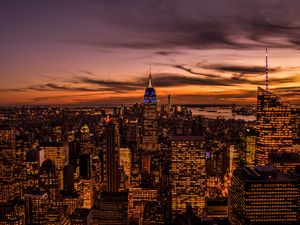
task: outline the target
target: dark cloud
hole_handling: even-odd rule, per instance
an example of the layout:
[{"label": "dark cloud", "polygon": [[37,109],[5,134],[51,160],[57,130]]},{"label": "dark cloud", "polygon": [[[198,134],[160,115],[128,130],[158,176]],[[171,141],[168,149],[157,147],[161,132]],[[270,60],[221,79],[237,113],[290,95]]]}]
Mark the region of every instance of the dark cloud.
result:
[{"label": "dark cloud", "polygon": [[[144,90],[147,84],[147,79],[143,78],[134,78],[128,81],[116,80],[106,80],[82,76],[80,77],[75,77],[71,80],[62,84],[54,83],[48,83],[18,88],[20,89],[0,89],[3,92],[14,92],[43,91],[48,92],[46,91],[83,92],[101,92],[124,93],[128,93],[132,91]],[[229,77],[224,77],[215,75],[210,77],[202,76],[190,76],[174,73],[155,73],[153,81],[154,86],[160,88],[189,86],[193,85],[204,86],[237,86],[242,84],[255,85],[264,84],[264,79],[257,80],[253,80],[245,76],[244,77],[236,75]],[[286,83],[296,82],[298,78],[298,75],[280,78],[276,77],[270,78],[270,84],[275,85]],[[180,67],[181,70],[184,67]],[[187,70],[185,71],[189,72],[191,71]]]},{"label": "dark cloud", "polygon": [[197,97],[201,98],[206,97],[210,98],[223,99],[235,99],[256,98],[256,94],[257,94],[256,90],[249,90],[251,91],[246,90],[242,90],[237,93],[225,93],[227,92],[221,93],[214,93],[213,95],[209,94],[194,94],[196,95],[191,94],[187,95],[187,94],[178,95],[176,96],[193,97]]},{"label": "dark cloud", "polygon": [[153,54],[164,56],[168,56],[171,55],[180,54],[180,52],[176,51],[157,51]]},{"label": "dark cloud", "polygon": [[111,88],[111,90],[116,90],[120,91],[125,90],[131,90],[133,91],[138,89],[141,87],[145,87],[147,82],[145,79],[141,80],[133,81],[129,82],[125,81],[114,81],[110,80],[94,79],[87,77],[80,77],[80,82],[88,84],[92,84],[102,86],[109,88]]},{"label": "dark cloud", "polygon": [[215,78],[220,76],[217,75],[205,73],[202,73],[194,71],[194,70],[183,65],[176,64],[171,66],[173,66],[173,67],[187,72],[194,75],[199,75],[207,77],[213,77]]},{"label": "dark cloud", "polygon": [[[79,87],[73,87],[69,85],[71,84],[65,85],[61,85],[53,83],[48,83],[44,84],[34,85],[17,89],[0,89],[0,92],[20,92],[39,91],[73,91],[88,92],[107,91],[114,91],[114,89],[108,88],[104,88],[99,87],[95,88],[83,87],[77,86]],[[70,82],[73,83],[75,82]]]},{"label": "dark cloud", "polygon": [[[246,79],[238,78],[232,78],[216,77],[213,79],[209,79],[205,77],[186,76],[181,74],[171,73],[154,73],[153,76],[153,83],[155,87],[163,87],[186,86],[192,85],[215,86],[232,86],[245,83],[246,84],[252,83],[252,81]],[[144,78],[138,78],[131,81],[110,81],[99,79],[94,79],[83,77],[79,79],[82,83],[93,84],[109,87],[116,90],[138,90],[146,88],[147,80]]]},{"label": "dark cloud", "polygon": [[97,88],[79,87],[73,87],[69,85],[60,85],[52,83],[46,83],[48,84],[44,84],[31,86],[27,88],[28,90],[41,91],[82,91],[89,92],[102,91],[107,90],[102,88]]},{"label": "dark cloud", "polygon": [[194,77],[175,74],[169,73],[159,73],[155,75],[156,79],[152,82],[158,87],[162,87],[183,86],[193,85],[214,86],[233,86],[240,82],[235,83],[231,81],[232,80],[226,78],[210,79],[199,77]]},{"label": "dark cloud", "polygon": [[287,98],[300,96],[300,87],[296,87],[295,86],[291,87],[283,87],[275,88],[270,92],[273,92],[274,89],[274,92],[275,93],[283,97]]},{"label": "dark cloud", "polygon": [[80,73],[83,73],[88,75],[95,76],[95,73],[92,72],[88,70],[79,70]]},{"label": "dark cloud", "polygon": [[288,87],[284,87],[274,88],[276,91],[295,91],[300,92],[300,87],[298,86],[292,86]]},{"label": "dark cloud", "polygon": [[91,94],[78,94],[76,95],[72,94],[71,96],[63,95],[50,95],[52,94],[45,96],[34,97],[30,99],[31,101],[36,102],[41,102],[51,100],[66,100],[66,98],[70,98],[75,99],[84,98],[94,96]]},{"label": "dark cloud", "polygon": [[280,1],[262,1],[254,0],[250,2],[242,2],[237,0],[217,1],[201,1],[189,0],[185,1],[175,0],[157,1],[159,0],[151,0],[147,1],[132,1],[124,3],[123,1],[111,1],[99,4],[93,12],[100,23],[110,27],[111,34],[104,33],[105,30],[100,30],[95,27],[92,33],[85,35],[80,35],[77,40],[72,38],[63,40],[66,42],[79,43],[104,48],[126,48],[142,50],[143,49],[156,49],[155,54],[168,55],[171,49],[177,48],[204,49],[219,48],[242,49],[269,47],[292,47],[298,45],[300,26],[299,22],[300,17],[297,9],[300,7],[299,1],[293,0],[288,3]]},{"label": "dark cloud", "polygon": [[[213,65],[205,66],[205,68],[210,69],[217,70],[223,72],[229,72],[243,74],[255,74],[253,75],[261,74],[265,73],[265,67],[261,66],[248,66],[232,65],[228,65],[224,64],[224,65],[219,64],[217,65]],[[269,68],[269,72],[276,72],[281,71],[281,68],[279,67],[275,68]]]},{"label": "dark cloud", "polygon": [[29,90],[22,88],[9,88],[5,89],[0,89],[0,92],[26,92]]}]

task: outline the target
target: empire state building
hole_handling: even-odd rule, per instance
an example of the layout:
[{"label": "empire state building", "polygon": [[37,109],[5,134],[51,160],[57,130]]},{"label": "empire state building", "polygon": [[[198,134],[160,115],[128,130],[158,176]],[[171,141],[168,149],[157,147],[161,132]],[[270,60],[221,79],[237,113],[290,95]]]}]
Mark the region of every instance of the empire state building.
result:
[{"label": "empire state building", "polygon": [[144,105],[143,126],[142,148],[144,152],[150,152],[157,151],[158,149],[157,126],[158,128],[157,121],[157,104],[156,93],[154,88],[152,85],[152,80],[151,71],[149,75],[148,85],[145,91],[144,98]]}]

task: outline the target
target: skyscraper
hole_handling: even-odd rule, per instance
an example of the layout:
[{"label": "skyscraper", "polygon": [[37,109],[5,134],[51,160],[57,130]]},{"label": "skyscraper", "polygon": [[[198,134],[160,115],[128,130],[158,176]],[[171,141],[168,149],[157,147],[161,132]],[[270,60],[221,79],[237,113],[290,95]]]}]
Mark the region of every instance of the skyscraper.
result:
[{"label": "skyscraper", "polygon": [[58,178],[55,167],[54,163],[51,160],[47,159],[49,160],[45,160],[39,170],[39,186],[41,189],[43,191],[47,193],[50,200],[50,203],[54,203],[58,200],[59,190],[59,183]]},{"label": "skyscraper", "polygon": [[14,128],[7,126],[1,126],[0,129],[0,203],[5,203],[12,198],[13,198],[14,194],[14,190],[15,186],[14,181],[14,170],[16,163],[16,132],[15,128]]},{"label": "skyscraper", "polygon": [[25,223],[25,208],[24,203],[22,200],[18,199],[14,199],[10,200],[6,203],[0,203],[0,224],[5,224],[24,225]]},{"label": "skyscraper", "polygon": [[119,160],[119,153],[116,141],[115,129],[115,125],[114,124],[111,120],[107,120],[107,122],[105,126],[104,137],[104,180],[106,187],[106,191],[111,192],[117,192],[119,188],[119,178],[118,174]]},{"label": "skyscraper", "polygon": [[257,128],[258,132],[257,145],[256,156],[258,165],[268,165],[268,160],[269,154],[273,152],[292,152],[292,133],[290,121],[291,117],[290,105],[286,102],[282,102],[279,97],[275,95],[260,88],[258,88],[257,109]]},{"label": "skyscraper", "polygon": [[157,201],[158,199],[158,190],[154,188],[148,187],[133,187],[129,189],[128,204],[128,214],[129,220],[136,221],[140,225],[144,224],[143,223],[143,215],[145,204],[150,201]]},{"label": "skyscraper", "polygon": [[148,83],[148,85],[145,91],[144,98],[144,104],[143,125],[142,147],[143,151],[150,152],[158,150],[157,129],[157,103],[156,94],[155,90],[152,85],[152,80],[151,71],[150,71]]},{"label": "skyscraper", "polygon": [[232,175],[234,170],[238,167],[239,158],[239,153],[236,147],[232,143],[229,147],[229,170],[230,176]]},{"label": "skyscraper", "polygon": [[202,216],[204,212],[205,206],[206,175],[205,160],[205,141],[203,137],[197,136],[175,136],[171,138],[172,152],[171,178],[172,182],[172,213],[174,217],[176,213],[177,214],[182,214],[186,213],[186,207],[191,206],[195,214]]},{"label": "skyscraper", "polygon": [[50,142],[46,143],[42,143],[41,146],[41,147],[44,151],[44,156],[45,160],[49,159],[53,161],[57,171],[59,180],[59,189],[62,190],[63,188],[63,168],[68,164],[69,160],[69,149],[67,143],[59,142]]},{"label": "skyscraper", "polygon": [[98,196],[100,197],[95,200],[95,205],[92,212],[93,216],[93,223],[91,224],[112,225],[127,225],[128,223],[128,192],[103,192]]},{"label": "skyscraper", "polygon": [[256,156],[257,160],[257,164],[262,166],[268,164],[268,157],[270,153],[275,152],[292,152],[292,129],[290,121],[291,121],[291,111],[289,103],[281,101],[280,97],[277,96],[269,92],[268,83],[268,67],[267,54],[266,56],[266,91],[258,86],[257,97],[257,128],[258,132],[257,147]]},{"label": "skyscraper", "polygon": [[298,224],[298,215],[299,207],[297,204],[297,199],[299,198],[298,181],[287,176],[275,170],[271,167],[257,167],[253,169],[246,167],[242,169],[235,170],[233,175],[232,182],[230,189],[230,213],[229,218],[232,225],[247,225],[264,224],[268,225],[277,224]]},{"label": "skyscraper", "polygon": [[92,147],[90,137],[90,133],[89,128],[85,123],[80,130],[80,150],[81,154],[91,154],[92,150]]},{"label": "skyscraper", "polygon": [[92,210],[84,208],[77,208],[70,216],[70,221],[71,225],[91,225],[92,215]]},{"label": "skyscraper", "polygon": [[120,148],[120,163],[119,163],[121,168],[123,169],[125,173],[128,178],[128,180],[131,176],[132,160],[131,150],[128,148]]},{"label": "skyscraper", "polygon": [[159,201],[147,201],[144,207],[143,220],[143,225],[163,225],[165,220],[164,215],[164,208]]},{"label": "skyscraper", "polygon": [[288,171],[294,170],[298,167],[300,167],[300,154],[296,153],[271,153],[269,157],[270,159],[270,163],[274,168],[282,173],[287,174],[290,172]]},{"label": "skyscraper", "polygon": [[83,204],[82,194],[81,196],[78,192],[72,191],[61,191],[61,196],[63,200],[66,207],[67,207],[66,212],[67,215],[73,214],[72,213],[76,210],[74,209],[81,208]]},{"label": "skyscraper", "polygon": [[246,149],[245,156],[245,164],[250,167],[254,167],[255,160],[256,144],[257,135],[253,128],[247,128],[246,142],[245,151]]},{"label": "skyscraper", "polygon": [[26,224],[45,224],[46,222],[46,213],[49,207],[48,200],[49,202],[49,198],[48,194],[37,189],[33,190],[31,190],[27,193],[24,195],[25,199],[25,208]]}]

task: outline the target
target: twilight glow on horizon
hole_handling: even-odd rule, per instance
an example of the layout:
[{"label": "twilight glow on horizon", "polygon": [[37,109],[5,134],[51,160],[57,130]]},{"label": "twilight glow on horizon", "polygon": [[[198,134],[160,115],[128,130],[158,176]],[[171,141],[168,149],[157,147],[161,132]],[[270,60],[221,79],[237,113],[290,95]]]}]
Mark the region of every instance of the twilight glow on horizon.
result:
[{"label": "twilight glow on horizon", "polygon": [[126,1],[117,0],[103,1],[93,1],[75,0],[71,1],[3,0],[0,4],[0,105],[76,104],[81,105],[114,104],[123,104],[141,102],[147,82],[149,66],[151,64],[153,83],[159,100],[164,103],[170,93],[174,103],[214,104],[242,104],[255,103],[257,86],[265,86],[265,47],[268,47],[269,75],[269,85],[271,91],[293,104],[300,104],[300,13],[300,2],[296,0],[287,1],[271,0],[260,1],[222,0],[152,0],[142,1],[138,0]]}]

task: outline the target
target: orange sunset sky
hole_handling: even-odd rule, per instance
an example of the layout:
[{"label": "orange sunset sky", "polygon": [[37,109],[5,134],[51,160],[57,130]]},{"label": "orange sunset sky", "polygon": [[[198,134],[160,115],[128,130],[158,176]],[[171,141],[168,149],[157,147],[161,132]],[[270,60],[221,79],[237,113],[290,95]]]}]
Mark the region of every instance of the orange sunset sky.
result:
[{"label": "orange sunset sky", "polygon": [[172,95],[174,103],[214,104],[242,104],[255,103],[257,86],[264,86],[265,78],[265,47],[268,47],[269,71],[269,80],[270,90],[293,104],[300,104],[300,26],[299,1],[253,1],[249,2],[235,0],[221,1],[178,1],[174,0],[158,1],[80,1],[12,1],[0,2],[0,78],[0,105],[11,105],[68,104],[75,105],[122,104],[141,102],[146,85],[150,63],[152,68],[153,84],[159,99],[162,103],[166,102],[168,93]]}]

